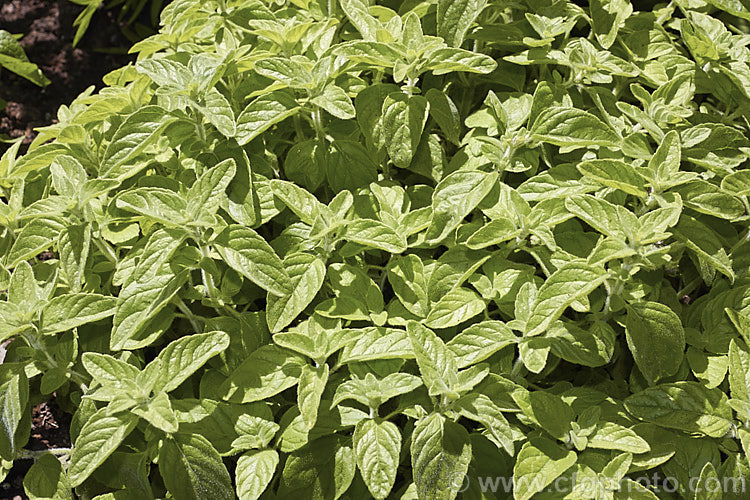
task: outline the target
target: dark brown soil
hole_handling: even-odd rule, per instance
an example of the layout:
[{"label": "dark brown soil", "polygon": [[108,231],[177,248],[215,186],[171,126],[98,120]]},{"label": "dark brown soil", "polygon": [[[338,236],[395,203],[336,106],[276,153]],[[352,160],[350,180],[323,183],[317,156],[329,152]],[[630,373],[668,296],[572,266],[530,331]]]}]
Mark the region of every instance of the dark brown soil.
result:
[{"label": "dark brown soil", "polygon": [[[34,136],[33,128],[54,123],[60,105],[69,103],[90,85],[102,86],[101,80],[103,75],[126,64],[135,58],[124,54],[131,43],[122,33],[116,20],[117,8],[113,11],[100,8],[95,15],[85,35],[76,48],[72,48],[74,33],[73,22],[82,8],[66,0],[0,0],[0,28],[15,34],[25,34],[20,41],[31,61],[37,64],[52,83],[43,89],[5,70],[0,77],[0,96],[8,102],[7,108],[0,112],[0,135],[7,135],[13,138],[24,136],[24,144],[30,143]],[[102,50],[114,51],[121,50],[119,54],[102,52]],[[4,151],[8,146],[0,143],[0,151]]]},{"label": "dark brown soil", "polygon": [[29,441],[26,448],[32,450],[39,450],[59,448],[69,448],[71,444],[70,439],[69,428],[71,420],[71,416],[60,409],[53,396],[49,401],[36,406],[32,410],[32,429]]},{"label": "dark brown soil", "polygon": [[[53,398],[32,408],[32,422],[30,439],[25,448],[33,451],[59,448],[70,448],[70,441],[69,428],[71,420],[71,416],[60,409]],[[23,487],[23,480],[29,468],[33,465],[33,460],[17,460],[9,474],[0,485],[0,500],[24,500],[28,498],[25,494]]]}]

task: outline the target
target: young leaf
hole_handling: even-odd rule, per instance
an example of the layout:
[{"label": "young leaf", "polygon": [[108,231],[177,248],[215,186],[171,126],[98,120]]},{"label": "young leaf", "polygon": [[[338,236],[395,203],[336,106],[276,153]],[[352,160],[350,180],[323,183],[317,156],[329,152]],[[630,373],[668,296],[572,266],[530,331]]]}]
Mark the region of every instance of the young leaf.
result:
[{"label": "young leaf", "polygon": [[437,34],[444,39],[447,44],[454,47],[460,47],[468,30],[485,7],[487,3],[485,0],[461,0],[457,1],[439,0],[437,10]]},{"label": "young leaf", "polygon": [[297,102],[288,91],[278,90],[258,97],[243,110],[237,118],[236,134],[235,138],[240,145],[247,144],[271,127],[296,113],[299,109]]},{"label": "young leaf", "polygon": [[239,273],[270,293],[282,297],[292,293],[292,282],[281,260],[267,242],[252,229],[232,224],[219,234],[214,242],[215,247],[227,264]]},{"label": "young leaf", "polygon": [[172,342],[160,352],[156,360],[149,364],[144,370],[149,370],[151,366],[159,371],[154,383],[153,392],[161,391],[169,392],[175,389],[211,358],[225,350],[230,344],[229,336],[223,332],[215,331],[208,333],[186,336]]},{"label": "young leaf", "polygon": [[83,483],[118,447],[122,442],[133,430],[139,418],[131,413],[125,412],[109,415],[106,406],[93,414],[82,428],[78,437],[75,441],[68,471],[71,486],[76,487]]},{"label": "young leaf", "polygon": [[443,342],[435,333],[414,321],[410,321],[407,325],[407,332],[425,384],[428,388],[431,395],[439,395],[452,394],[458,382],[458,373],[453,354],[448,350]]},{"label": "young leaf", "polygon": [[326,273],[325,263],[321,258],[305,253],[296,253],[287,256],[284,260],[284,266],[291,281],[292,291],[289,295],[278,297],[269,292],[267,299],[267,308],[266,317],[271,333],[276,333],[281,331],[293,321],[313,300],[323,284]]},{"label": "young leaf", "polygon": [[259,450],[245,453],[238,459],[235,474],[237,486],[236,491],[238,497],[242,499],[253,500],[257,500],[267,488],[273,477],[279,461],[278,453],[274,450]]},{"label": "young leaf", "polygon": [[373,419],[364,419],[357,424],[352,439],[358,468],[370,492],[375,499],[382,500],[388,496],[395,483],[401,448],[401,435],[396,425],[388,421],[380,421]]},{"label": "young leaf", "polygon": [[607,274],[601,269],[587,265],[573,262],[563,266],[550,276],[540,288],[531,310],[530,316],[526,323],[525,336],[534,336],[543,333],[554,321],[558,319],[565,309],[576,301],[586,296],[595,289],[607,278]]}]

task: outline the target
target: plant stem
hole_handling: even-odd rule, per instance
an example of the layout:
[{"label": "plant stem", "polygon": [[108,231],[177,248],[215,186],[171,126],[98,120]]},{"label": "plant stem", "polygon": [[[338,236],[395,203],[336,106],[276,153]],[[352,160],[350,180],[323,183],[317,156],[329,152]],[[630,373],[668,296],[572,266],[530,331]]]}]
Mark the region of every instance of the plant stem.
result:
[{"label": "plant stem", "polygon": [[56,456],[60,455],[62,456],[69,455],[73,452],[71,448],[52,448],[54,449],[38,450],[32,450],[22,449],[18,452],[17,459],[34,459],[35,461],[41,456],[45,454],[49,453]]},{"label": "plant stem", "polygon": [[199,319],[189,308],[179,296],[175,296],[173,301],[178,308],[185,316],[191,324],[196,333],[202,333],[202,329],[195,319]]}]

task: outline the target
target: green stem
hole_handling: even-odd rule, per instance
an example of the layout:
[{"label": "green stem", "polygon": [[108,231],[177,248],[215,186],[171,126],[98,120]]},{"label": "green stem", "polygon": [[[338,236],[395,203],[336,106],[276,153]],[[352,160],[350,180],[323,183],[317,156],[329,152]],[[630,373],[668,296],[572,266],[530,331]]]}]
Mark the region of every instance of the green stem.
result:
[{"label": "green stem", "polygon": [[17,459],[31,459],[36,460],[43,455],[49,453],[56,456],[60,455],[63,456],[69,455],[73,452],[71,448],[52,448],[54,449],[36,450],[32,450],[22,449],[18,451]]},{"label": "green stem", "polygon": [[103,253],[106,259],[113,263],[117,263],[117,257],[115,253],[109,245],[97,238],[91,238],[97,248]]},{"label": "green stem", "polygon": [[191,324],[196,333],[202,333],[202,329],[196,320],[199,319],[189,308],[179,296],[175,296],[173,301],[178,308],[185,316]]}]

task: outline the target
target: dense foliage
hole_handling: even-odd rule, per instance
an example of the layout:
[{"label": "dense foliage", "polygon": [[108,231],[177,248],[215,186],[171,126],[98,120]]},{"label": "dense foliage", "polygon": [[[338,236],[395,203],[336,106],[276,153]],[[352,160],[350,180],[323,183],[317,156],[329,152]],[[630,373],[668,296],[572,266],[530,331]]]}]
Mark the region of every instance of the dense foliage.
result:
[{"label": "dense foliage", "polygon": [[[101,93],[87,92],[58,114],[59,123],[41,129],[28,154],[17,158],[18,143],[0,159],[0,255],[0,339],[12,339],[0,371],[0,455],[5,473],[16,458],[37,458],[23,483],[31,498],[80,498],[273,499],[529,499],[747,498],[750,476],[750,246],[748,240],[750,69],[748,10],[733,0],[678,0],[641,11],[625,0],[495,2],[484,0],[368,1],[364,0],[175,0],[163,11],[161,32],[135,45],[139,62],[108,75]],[[72,449],[43,453],[26,451],[31,407],[55,394],[59,406],[72,413]]]}]

